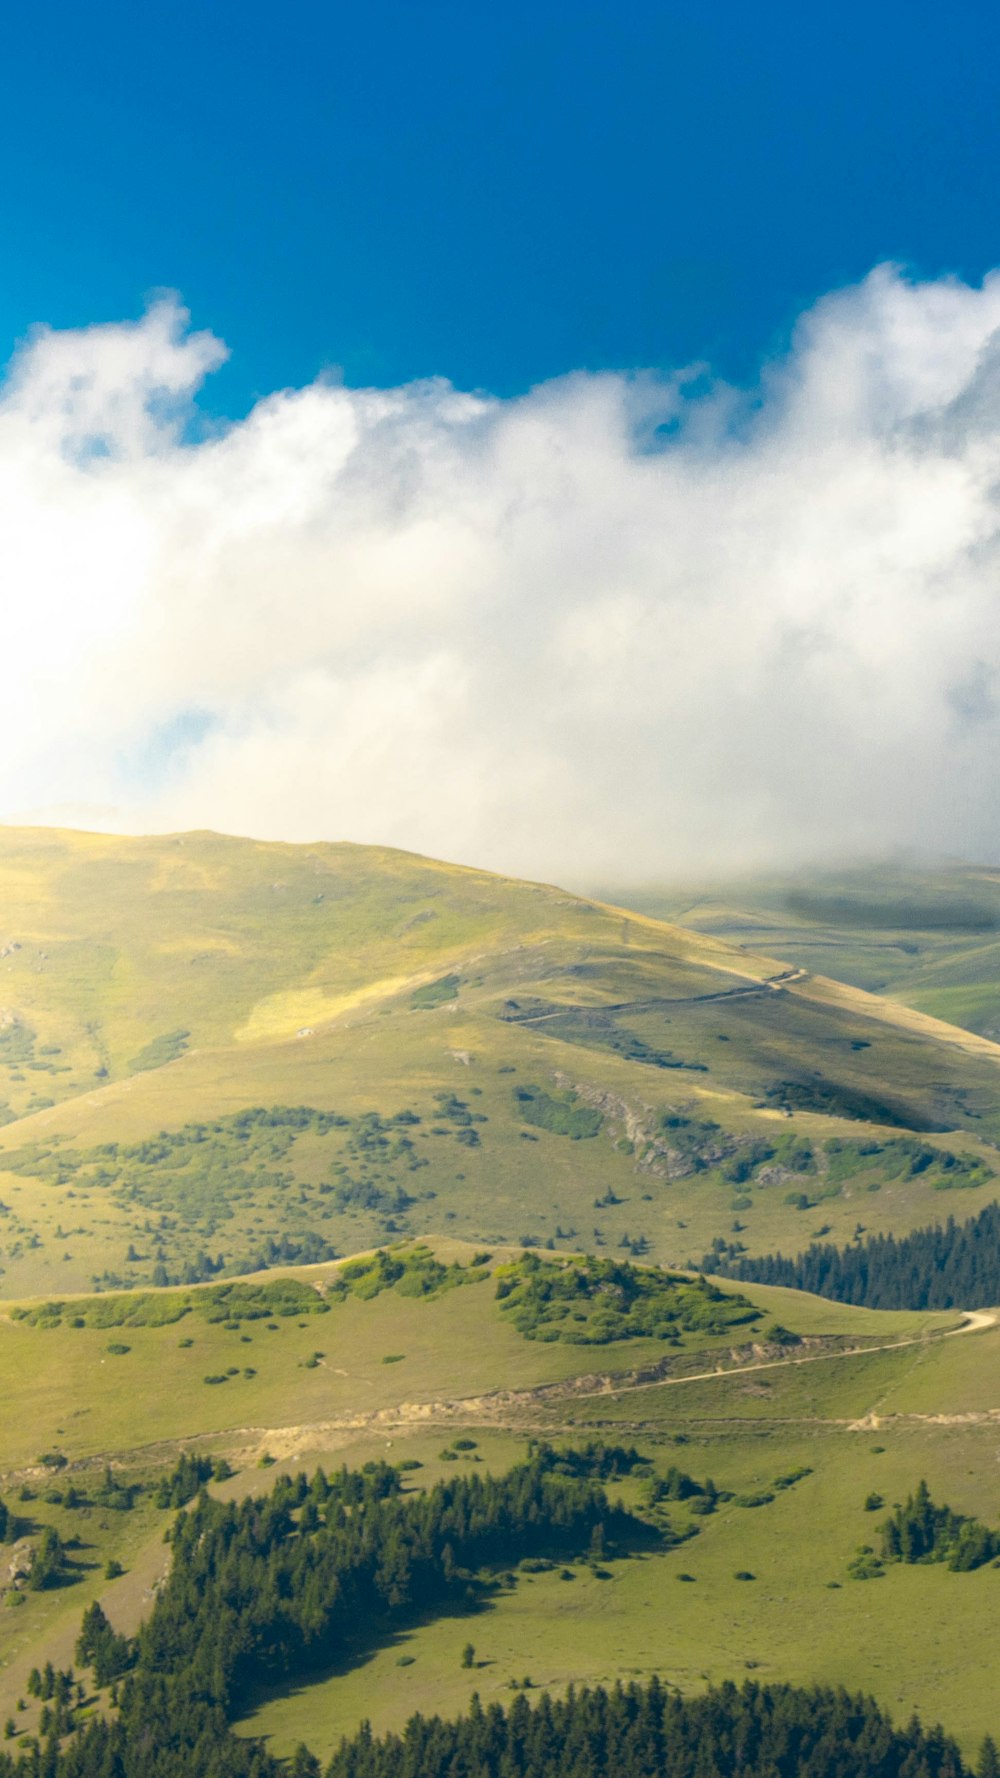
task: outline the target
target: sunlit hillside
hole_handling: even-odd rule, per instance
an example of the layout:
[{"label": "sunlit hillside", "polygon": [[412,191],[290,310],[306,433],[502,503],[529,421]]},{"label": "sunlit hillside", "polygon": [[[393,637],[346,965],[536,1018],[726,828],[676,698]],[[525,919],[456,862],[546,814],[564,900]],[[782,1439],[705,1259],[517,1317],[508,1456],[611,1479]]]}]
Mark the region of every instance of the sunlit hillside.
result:
[{"label": "sunlit hillside", "polygon": [[0,1096],[7,1120],[0,1134],[0,1286],[5,1294],[200,1280],[266,1265],[321,1261],[387,1239],[444,1231],[469,1238],[584,1247],[692,1263],[736,1229],[749,1252],[923,1224],[946,1210],[965,1216],[996,1194],[1000,1049],[988,1040],[807,969],[770,942],[756,947],[532,884],[390,851],[344,845],[284,846],[199,834],[140,839],[7,829],[0,836]]}]

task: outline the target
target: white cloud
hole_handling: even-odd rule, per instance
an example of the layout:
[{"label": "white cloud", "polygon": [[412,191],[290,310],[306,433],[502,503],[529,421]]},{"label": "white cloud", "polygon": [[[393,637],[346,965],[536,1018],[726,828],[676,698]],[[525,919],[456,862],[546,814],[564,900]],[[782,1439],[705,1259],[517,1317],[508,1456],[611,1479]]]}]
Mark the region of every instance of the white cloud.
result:
[{"label": "white cloud", "polygon": [[58,819],[135,829],[205,826],[289,839],[340,837],[394,844],[522,873],[582,880],[907,846],[995,857],[1000,799],[1000,274],[974,289],[952,281],[915,284],[882,267],[858,287],[830,296],[802,319],[788,355],[749,393],[678,378],[573,375],[510,402],[462,394],[440,381],[380,392],[323,384],[273,395],[221,435],[189,429],[198,389],[225,350],[164,299],[138,323],[32,336],[0,389],[0,593],[4,668],[0,704],[0,816],[11,821],[58,809]]}]

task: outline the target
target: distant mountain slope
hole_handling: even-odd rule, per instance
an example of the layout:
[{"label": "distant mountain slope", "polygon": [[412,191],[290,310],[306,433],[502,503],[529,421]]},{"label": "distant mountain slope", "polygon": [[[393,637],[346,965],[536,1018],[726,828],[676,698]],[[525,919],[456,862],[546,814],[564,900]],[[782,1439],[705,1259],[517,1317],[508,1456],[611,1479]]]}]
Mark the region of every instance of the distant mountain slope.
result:
[{"label": "distant mountain slope", "polygon": [[[341,845],[283,846],[201,834],[136,839],[9,829],[0,831],[0,1094],[8,1119],[0,1134],[0,1287],[5,1295],[177,1280],[346,1252],[383,1240],[445,1229],[473,1240],[545,1242],[687,1260],[736,1231],[751,1252],[802,1246],[820,1230],[842,1241],[864,1228],[901,1230],[933,1220],[943,1200],[964,1215],[993,1194],[1000,1171],[1000,1046],[804,968],[762,933],[759,947],[531,884],[383,849]],[[864,1168],[843,1166],[843,1139],[868,1143]]]},{"label": "distant mountain slope", "polygon": [[771,951],[799,965],[893,999],[993,1039],[1000,1037],[1000,871],[970,865],[920,869],[886,866],[778,877],[747,878],[721,884],[608,891],[612,898],[655,917],[676,922],[742,947]]}]

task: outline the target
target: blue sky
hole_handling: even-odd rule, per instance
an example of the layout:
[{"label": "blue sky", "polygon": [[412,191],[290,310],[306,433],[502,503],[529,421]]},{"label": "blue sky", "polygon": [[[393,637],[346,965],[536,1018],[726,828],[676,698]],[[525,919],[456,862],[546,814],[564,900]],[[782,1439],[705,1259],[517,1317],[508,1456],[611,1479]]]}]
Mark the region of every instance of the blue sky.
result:
[{"label": "blue sky", "polygon": [[950,271],[974,281],[1000,257],[1000,109],[996,101],[1000,11],[990,3],[844,0],[835,7],[777,0],[587,5],[585,0],[413,5],[181,0],[167,8],[58,2],[6,10],[3,49],[0,353],[36,321],[73,326],[137,315],[149,290],[170,286],[233,350],[229,367],[213,380],[208,401],[237,414],[261,393],[342,365],[348,383],[391,385],[434,373],[506,395],[572,368],[671,366],[702,358],[739,379],[782,344],[796,315],[820,294],[859,278],[879,260],[900,260],[928,278]]},{"label": "blue sky", "polygon": [[996,861],[1000,815],[1000,191],[999,12],[995,5],[720,0],[683,4],[351,4],[58,2],[4,13],[0,118],[0,357],[23,342],[0,392],[0,605],[7,672],[0,680],[0,818],[146,831],[206,826],[274,838],[367,840],[578,885],[917,849]]}]

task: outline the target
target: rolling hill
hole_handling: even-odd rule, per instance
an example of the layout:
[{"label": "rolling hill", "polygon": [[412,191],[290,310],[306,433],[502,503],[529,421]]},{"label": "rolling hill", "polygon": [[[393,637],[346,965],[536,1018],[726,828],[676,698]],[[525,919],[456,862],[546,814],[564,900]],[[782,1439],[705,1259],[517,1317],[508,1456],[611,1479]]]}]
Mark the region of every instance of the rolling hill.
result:
[{"label": "rolling hill", "polygon": [[761,948],[540,886],[390,851],[344,845],[282,846],[201,833],[141,839],[6,829],[0,836],[0,1289],[5,1295],[175,1283],[348,1254],[382,1240],[437,1233],[697,1262],[712,1242],[735,1233],[752,1253],[925,1225],[947,1208],[965,1216],[996,1194],[1000,1045],[883,996],[813,973],[769,943]]},{"label": "rolling hill", "polygon": [[[941,1718],[968,1760],[996,1725],[989,1621],[997,1600],[997,1311],[860,1308],[780,1286],[701,1276],[702,1257],[795,1253],[813,1241],[850,1247],[851,1278],[865,1265],[861,1236],[970,1217],[1000,1196],[1000,1046],[870,968],[886,929],[853,908],[841,979],[811,949],[820,917],[712,901],[640,911],[417,857],[351,845],[278,846],[198,833],[142,839],[3,829],[0,845],[0,1757],[104,1760],[102,1734],[131,1733],[136,1694],[156,1705],[162,1628],[206,1537],[247,1535],[242,1574],[271,1526],[278,1565],[335,1535],[342,1569],[360,1501],[391,1528],[377,1599],[337,1641],[324,1617],[340,1586],[247,1584],[260,1635],[281,1642],[232,1692],[219,1656],[210,1731],[182,1673],[177,1692],[212,1769],[315,1775],[345,1737],[402,1730],[414,1711],[447,1717],[564,1694],[571,1685],[658,1684],[687,1699],[727,1683],[861,1689],[899,1721]],[[424,1525],[424,1580],[433,1568],[427,1516],[526,1498],[558,1508],[549,1528],[522,1517],[494,1562],[464,1570],[447,1542],[435,1594],[416,1610],[406,1591],[405,1527]],[[957,935],[952,926],[922,929],[924,967],[944,959],[971,984],[979,934]],[[913,1561],[913,1526],[938,1528],[941,1546]],[[603,1519],[573,1543],[571,1505]],[[990,1278],[988,1216],[974,1254]],[[131,1666],[147,1694],[110,1683]],[[177,1622],[193,1624],[201,1581]],[[892,1284],[906,1296],[904,1246]]]},{"label": "rolling hill", "polygon": [[[292,1682],[260,1686],[242,1705],[237,1727],[287,1758],[303,1740],[324,1759],[367,1717],[377,1731],[402,1727],[414,1709],[456,1714],[477,1694],[492,1705],[530,1681],[532,1691],[657,1676],[689,1696],[724,1680],[832,1684],[867,1691],[903,1722],[915,1707],[929,1723],[940,1717],[970,1756],[994,1725],[993,1648],[981,1625],[993,1615],[1000,1576],[988,1563],[964,1574],[944,1565],[876,1567],[868,1582],[856,1576],[859,1547],[877,1543],[885,1511],[927,1479],[934,1499],[993,1527],[998,1329],[991,1315],[876,1313],[751,1284],[736,1297],[695,1292],[675,1339],[613,1337],[584,1344],[528,1336],[501,1293],[524,1265],[517,1250],[484,1252],[451,1241],[421,1255],[404,1249],[396,1282],[338,1287],[356,1268],[335,1265],[176,1292],[26,1301],[0,1318],[0,1384],[5,1410],[0,1496],[15,1521],[0,1549],[12,1573],[50,1527],[64,1550],[58,1586],[0,1585],[0,1714],[17,1746],[40,1732],[44,1704],[30,1686],[32,1669],[71,1667],[83,1610],[98,1598],[115,1631],[131,1635],[150,1611],[170,1562],[163,1531],[202,1482],[222,1502],[265,1497],[283,1477],[300,1488],[320,1464],[329,1475],[393,1464],[411,1492],[471,1476],[502,1475],[545,1443],[567,1451],[609,1450],[609,1493],[648,1525],[647,1547],[561,1561],[525,1561],[482,1601],[364,1631],[335,1658]],[[85,1684],[82,1724],[104,1706]],[[539,1267],[561,1276],[563,1260],[541,1257]]]}]

